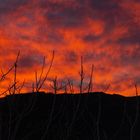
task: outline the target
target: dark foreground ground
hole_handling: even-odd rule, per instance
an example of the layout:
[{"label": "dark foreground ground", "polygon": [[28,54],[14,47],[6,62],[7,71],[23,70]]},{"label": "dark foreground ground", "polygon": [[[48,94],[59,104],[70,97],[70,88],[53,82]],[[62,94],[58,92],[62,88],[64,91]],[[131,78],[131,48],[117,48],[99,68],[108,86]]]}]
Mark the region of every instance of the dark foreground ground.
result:
[{"label": "dark foreground ground", "polygon": [[8,96],[0,100],[0,140],[140,140],[140,126],[139,103],[140,97],[125,97],[117,95],[110,95],[102,93],[95,93],[74,95],[70,94],[66,95],[58,95],[39,93],[31,93],[29,94]]}]

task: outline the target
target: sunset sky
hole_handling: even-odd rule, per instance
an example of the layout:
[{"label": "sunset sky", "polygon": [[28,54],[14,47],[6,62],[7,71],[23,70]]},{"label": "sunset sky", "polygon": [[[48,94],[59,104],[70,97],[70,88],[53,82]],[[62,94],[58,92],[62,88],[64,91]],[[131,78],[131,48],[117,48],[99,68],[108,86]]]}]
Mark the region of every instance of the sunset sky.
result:
[{"label": "sunset sky", "polygon": [[[88,82],[92,64],[95,65],[93,79],[94,84],[93,91],[104,91],[106,87],[110,84],[110,87],[107,92],[110,93],[117,93],[123,95],[130,96],[135,94],[134,82],[138,84],[138,88],[140,84],[140,0],[0,0],[0,67],[5,72],[12,66],[19,50],[20,50],[20,55],[18,69],[18,81],[21,82],[25,79],[25,88],[31,91],[31,86],[34,80],[35,82],[34,74],[35,70],[39,72],[41,67],[44,55],[46,58],[46,70],[51,58],[51,52],[55,50],[55,56],[52,69],[49,75],[49,79],[57,76],[60,81],[62,81],[68,78],[74,80],[75,85],[79,85],[80,56],[83,56],[85,76],[85,84]],[[13,73],[10,74],[0,86],[0,90],[6,89],[8,85],[12,83]]]}]

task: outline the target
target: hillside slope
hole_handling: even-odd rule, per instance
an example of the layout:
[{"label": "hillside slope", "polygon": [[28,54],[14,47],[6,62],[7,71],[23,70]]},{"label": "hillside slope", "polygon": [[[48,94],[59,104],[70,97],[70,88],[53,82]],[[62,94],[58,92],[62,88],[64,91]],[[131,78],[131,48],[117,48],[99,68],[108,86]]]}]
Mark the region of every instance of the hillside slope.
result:
[{"label": "hillside slope", "polygon": [[140,140],[140,132],[139,134],[140,126],[139,104],[140,98],[138,97],[125,97],[117,95],[111,95],[98,92],[100,93],[80,94],[75,95],[69,94],[65,95],[65,94],[58,95],[39,93],[32,93],[21,95],[8,96],[0,100],[0,140],[62,140],[125,140],[129,140],[131,136],[135,140]]}]

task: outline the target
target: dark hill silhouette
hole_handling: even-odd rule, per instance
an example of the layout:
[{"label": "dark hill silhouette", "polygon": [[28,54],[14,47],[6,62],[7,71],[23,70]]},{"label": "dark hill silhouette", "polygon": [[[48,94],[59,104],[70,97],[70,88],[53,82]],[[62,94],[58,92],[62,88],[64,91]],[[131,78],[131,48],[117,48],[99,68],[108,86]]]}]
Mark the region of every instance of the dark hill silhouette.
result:
[{"label": "dark hill silhouette", "polygon": [[40,93],[19,94],[15,95],[7,96],[4,98],[0,99],[0,140],[130,140],[140,140],[140,132],[139,134],[140,126],[139,105],[140,97],[124,97],[116,94],[112,95],[107,94],[100,92],[86,94],[77,94],[75,95],[71,94],[67,94],[55,95],[50,93],[46,94],[42,92]]}]

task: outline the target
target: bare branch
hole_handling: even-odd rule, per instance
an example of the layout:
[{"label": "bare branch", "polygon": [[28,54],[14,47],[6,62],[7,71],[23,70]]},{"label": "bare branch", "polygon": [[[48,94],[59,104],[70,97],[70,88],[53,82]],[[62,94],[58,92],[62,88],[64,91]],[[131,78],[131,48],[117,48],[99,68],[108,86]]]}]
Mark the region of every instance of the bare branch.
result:
[{"label": "bare branch", "polygon": [[73,82],[74,81],[70,81],[68,78],[68,84],[70,91],[71,95],[72,94],[74,93]]},{"label": "bare branch", "polygon": [[35,90],[34,83],[32,83],[32,91],[34,94]]},{"label": "bare branch", "polygon": [[39,79],[37,83],[37,87],[38,87],[42,79],[43,74],[45,66],[45,57],[44,55],[43,62],[41,72]]},{"label": "bare branch", "polygon": [[82,94],[83,90],[83,86],[84,74],[83,61],[83,57],[81,55],[81,68],[79,73],[80,75],[80,94]]},{"label": "bare branch", "polygon": [[5,94],[9,91],[10,94],[12,94],[11,89],[13,89],[15,85],[16,84],[18,83],[15,83],[10,86],[9,84],[9,88],[7,90],[0,94],[0,96]]},{"label": "bare branch", "polygon": [[36,71],[35,73],[35,83],[36,87],[35,88],[36,92],[38,92],[38,75]]},{"label": "bare branch", "polygon": [[4,80],[7,75],[13,70],[14,66],[14,65],[5,73],[2,72],[3,74],[0,80],[0,81]]},{"label": "bare branch", "polygon": [[[39,91],[42,87],[46,80],[51,69],[54,59],[54,56],[55,54],[53,50],[52,54],[52,58],[50,64],[50,65],[46,74],[44,78],[43,80],[42,78],[42,83],[40,79],[40,83],[39,83],[37,91]],[[44,62],[44,64],[45,64],[45,63]],[[44,68],[43,67],[43,69],[44,69]]]},{"label": "bare branch", "polygon": [[[17,65],[20,53],[20,50],[17,55],[16,62],[15,60],[14,67],[14,83],[16,83],[17,79]],[[16,90],[16,84],[14,84],[14,85],[13,89],[14,87],[13,94],[15,94]]]},{"label": "bare branch", "polygon": [[57,76],[51,81],[53,82],[52,85],[50,85],[54,91],[54,94],[57,94],[58,87]]},{"label": "bare branch", "polygon": [[19,95],[21,92],[21,91],[23,88],[25,84],[25,79],[21,85],[17,87],[18,93]]},{"label": "bare branch", "polygon": [[102,91],[106,93],[108,89],[109,89],[111,85],[109,83],[104,90]]},{"label": "bare branch", "polygon": [[92,92],[93,88],[93,74],[94,66],[93,63],[91,69],[90,80],[88,86],[88,93]]}]

